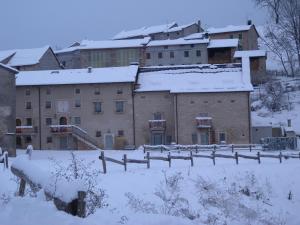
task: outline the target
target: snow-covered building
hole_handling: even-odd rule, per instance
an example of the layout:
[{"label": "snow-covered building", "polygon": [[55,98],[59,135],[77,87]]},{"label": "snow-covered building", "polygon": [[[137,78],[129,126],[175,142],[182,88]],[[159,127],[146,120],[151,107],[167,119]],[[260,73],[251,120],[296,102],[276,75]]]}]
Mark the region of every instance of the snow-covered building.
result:
[{"label": "snow-covered building", "polygon": [[0,146],[3,150],[8,152],[10,156],[16,156],[15,132],[16,128],[15,122],[16,106],[16,93],[15,80],[15,76],[18,72],[17,70],[5,65],[0,62]]},{"label": "snow-covered building", "polygon": [[193,65],[146,67],[140,67],[133,65],[125,67],[40,71],[22,72],[18,74],[16,82],[17,88],[17,131],[18,135],[17,144],[20,148],[32,143],[36,149],[83,149],[99,147],[106,149],[123,149],[127,146],[138,146],[142,144],[168,144],[175,142],[182,144],[210,144],[223,142],[232,143],[250,143],[250,121],[249,92],[253,90],[250,81],[249,62],[243,61],[243,67],[239,64],[213,65]]},{"label": "snow-covered building", "polygon": [[168,24],[158,25],[154,26],[144,27],[137,29],[127,31],[123,31],[119,33],[113,37],[114,40],[129,39],[137,39],[142,38],[149,37],[153,40],[157,40],[176,39],[184,37],[194,33],[198,33],[203,31],[200,20],[196,22],[180,26],[175,22],[173,22]]},{"label": "snow-covered building", "polygon": [[50,46],[46,46],[41,48],[28,49],[24,49],[6,50],[0,51],[0,63],[2,63],[9,66],[14,68],[20,71],[46,70],[55,69],[61,69],[60,64],[53,51],[51,47]]}]

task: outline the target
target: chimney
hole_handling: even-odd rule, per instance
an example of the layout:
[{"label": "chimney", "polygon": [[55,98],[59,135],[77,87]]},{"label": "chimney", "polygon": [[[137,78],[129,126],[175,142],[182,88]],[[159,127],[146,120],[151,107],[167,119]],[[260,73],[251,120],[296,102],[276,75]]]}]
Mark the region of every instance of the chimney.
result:
[{"label": "chimney", "polygon": [[247,25],[252,25],[252,20],[248,20],[247,23]]},{"label": "chimney", "polygon": [[88,73],[92,73],[92,67],[88,67]]},{"label": "chimney", "polygon": [[287,123],[288,121],[288,127],[292,127],[292,123],[291,119],[288,119]]},{"label": "chimney", "polygon": [[197,21],[198,25],[198,33],[202,32],[201,21],[202,20],[199,20]]},{"label": "chimney", "polygon": [[243,56],[242,59],[242,74],[243,80],[245,84],[251,84],[251,79],[250,64],[250,59],[249,55],[247,58],[247,56]]}]

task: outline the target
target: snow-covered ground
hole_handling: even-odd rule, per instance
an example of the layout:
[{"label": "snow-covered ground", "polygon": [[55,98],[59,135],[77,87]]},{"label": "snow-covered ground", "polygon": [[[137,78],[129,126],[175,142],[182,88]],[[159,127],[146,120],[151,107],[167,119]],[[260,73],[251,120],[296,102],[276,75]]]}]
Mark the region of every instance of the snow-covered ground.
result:
[{"label": "snow-covered ground", "polygon": [[[147,170],[145,165],[129,164],[127,173],[121,165],[107,163],[108,174],[94,174],[93,179],[97,181],[97,185],[104,190],[106,195],[105,202],[107,206],[84,219],[72,216],[57,210],[52,202],[47,202],[41,191],[36,197],[32,197],[28,194],[22,198],[14,196],[18,187],[16,179],[9,170],[0,171],[0,224],[7,225],[38,225],[42,224],[49,225],[58,224],[62,225],[69,224],[139,224],[151,225],[166,224],[224,224],[225,220],[229,224],[278,224],[299,225],[300,221],[299,209],[300,205],[300,177],[298,173],[300,169],[300,159],[285,159],[281,165],[277,159],[263,159],[260,165],[254,160],[241,159],[240,164],[236,165],[234,159],[217,159],[214,167],[211,159],[196,159],[192,168],[189,161],[177,160],[172,161],[172,165],[170,169],[167,162],[151,161],[151,168]],[[42,151],[34,150],[31,161],[27,160],[28,166],[36,166],[36,174],[44,172],[46,177],[57,172],[58,166],[68,167],[71,162],[71,154],[67,151]],[[91,171],[102,171],[102,165],[99,159],[100,151],[74,152],[77,159]],[[123,154],[127,154],[128,158],[143,159],[144,153],[140,150],[134,151],[106,151],[105,155],[121,160]],[[24,151],[18,151],[18,157],[9,161],[14,164],[24,156]],[[72,190],[71,186],[65,189],[66,193]],[[242,154],[256,154],[247,151]],[[150,153],[158,156],[162,153]],[[189,155],[182,151],[181,155]]]}]

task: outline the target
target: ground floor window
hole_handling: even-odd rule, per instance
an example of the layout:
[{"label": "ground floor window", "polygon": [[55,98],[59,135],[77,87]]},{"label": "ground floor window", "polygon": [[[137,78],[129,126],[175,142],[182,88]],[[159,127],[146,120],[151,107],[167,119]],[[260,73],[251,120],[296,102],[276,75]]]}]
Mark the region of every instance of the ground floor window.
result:
[{"label": "ground floor window", "polygon": [[224,132],[219,132],[219,142],[220,144],[225,143],[226,143],[226,133]]},{"label": "ground floor window", "polygon": [[164,138],[165,134],[164,136],[164,133],[157,133],[155,132],[151,134],[151,145],[161,145],[165,143]]}]

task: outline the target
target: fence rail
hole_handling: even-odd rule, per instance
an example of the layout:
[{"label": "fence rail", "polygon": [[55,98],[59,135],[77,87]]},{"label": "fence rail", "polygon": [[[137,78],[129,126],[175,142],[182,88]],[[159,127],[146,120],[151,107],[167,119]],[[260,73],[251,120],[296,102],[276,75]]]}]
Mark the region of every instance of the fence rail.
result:
[{"label": "fence rail", "polygon": [[262,154],[258,151],[256,155],[250,155],[240,154],[239,152],[235,152],[234,155],[229,155],[216,153],[216,151],[212,151],[210,155],[206,155],[195,153],[192,150],[188,156],[172,155],[169,151],[167,157],[161,156],[150,156],[150,152],[146,152],[144,159],[128,159],[126,154],[124,154],[122,160],[119,160],[108,157],[106,157],[103,150],[98,158],[102,161],[103,173],[106,174],[107,172],[107,162],[110,162],[121,165],[123,166],[125,171],[127,171],[127,163],[139,164],[143,164],[147,165],[148,170],[150,167],[151,160],[158,161],[164,161],[169,163],[170,168],[172,160],[181,160],[190,161],[192,168],[194,165],[194,158],[200,158],[211,159],[214,165],[216,165],[216,159],[218,158],[229,159],[233,159],[238,166],[239,160],[242,159],[256,160],[261,165],[261,158],[278,159],[281,164],[283,158],[288,159],[300,159],[300,151],[298,155],[294,154],[290,155],[282,154],[282,151],[277,155],[266,154]]}]

